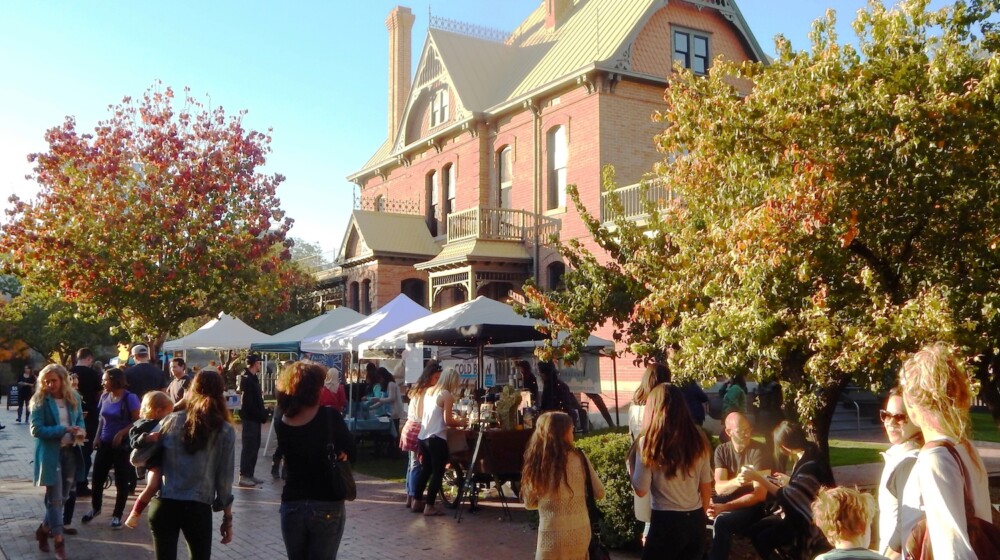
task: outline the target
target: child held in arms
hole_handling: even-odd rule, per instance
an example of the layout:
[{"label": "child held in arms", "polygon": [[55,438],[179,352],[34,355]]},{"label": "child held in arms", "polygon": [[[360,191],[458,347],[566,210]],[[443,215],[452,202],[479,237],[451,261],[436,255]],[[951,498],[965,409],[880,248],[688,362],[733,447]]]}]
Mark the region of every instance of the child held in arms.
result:
[{"label": "child held in arms", "polygon": [[129,440],[133,449],[132,456],[133,464],[146,470],[146,487],[137,499],[125,523],[128,528],[136,528],[143,511],[159,490],[161,483],[160,466],[162,459],[161,449],[153,450],[154,445],[160,440],[161,420],[173,411],[173,401],[166,393],[159,391],[152,391],[143,396],[140,408],[140,419],[133,424],[129,431]]}]

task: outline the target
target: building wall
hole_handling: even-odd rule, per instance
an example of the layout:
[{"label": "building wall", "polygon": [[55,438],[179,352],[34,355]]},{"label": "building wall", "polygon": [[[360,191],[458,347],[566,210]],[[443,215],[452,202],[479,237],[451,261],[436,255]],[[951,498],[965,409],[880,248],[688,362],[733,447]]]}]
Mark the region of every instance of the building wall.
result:
[{"label": "building wall", "polygon": [[[561,221],[560,240],[578,239],[604,263],[609,258],[593,243],[571,200],[565,207],[547,211],[545,198],[548,175],[547,133],[555,126],[565,126],[568,144],[567,183],[577,185],[584,207],[593,215],[600,214],[601,168],[608,163],[615,167],[617,184],[623,186],[639,182],[664,155],[658,152],[654,138],[665,126],[652,120],[653,113],[664,107],[664,86],[648,82],[628,81],[604,82],[604,76],[594,76],[599,81],[591,86],[573,85],[542,98],[533,99],[541,121],[536,140],[535,115],[530,108],[521,108],[477,124],[474,132],[464,131],[411,155],[407,165],[393,166],[386,177],[370,177],[362,186],[362,196],[369,199],[381,194],[388,199],[411,200],[426,214],[425,177],[433,170],[441,174],[447,164],[455,165],[456,195],[455,212],[478,206],[496,207],[499,193],[497,161],[500,150],[509,145],[512,150],[511,208],[541,213]],[[712,9],[700,9],[682,2],[671,2],[656,12],[637,35],[632,50],[632,72],[666,78],[672,66],[672,30],[676,26],[709,34],[709,56],[743,61],[749,55],[733,26]],[[414,270],[410,264],[379,262],[373,310],[397,295],[404,278],[420,278],[427,282],[427,274]],[[616,361],[620,405],[625,406],[640,379],[643,369],[632,364],[632,356],[626,355]],[[424,96],[419,106],[411,109],[407,138],[424,138],[443,127],[430,128],[430,96]],[[538,253],[539,285],[549,286],[548,265],[562,259],[554,247],[542,246]],[[465,295],[457,290],[445,290],[434,303],[435,308],[444,308],[460,302]],[[613,407],[610,360],[602,360],[605,401]],[[449,123],[454,122],[459,104],[455,92],[450,93]],[[612,328],[607,324],[594,334],[611,340]],[[444,183],[439,174],[440,201],[445,201]],[[443,228],[439,226],[439,240],[443,243]],[[749,84],[735,84],[746,90]]]},{"label": "building wall", "polygon": [[726,60],[745,60],[747,55],[737,31],[715,10],[699,8],[693,5],[682,2],[670,2],[666,6],[655,12],[638,36],[633,51],[633,70],[655,76],[666,77],[672,69],[672,36],[671,29],[676,26],[707,33],[710,37],[709,55],[712,60],[721,55]]}]

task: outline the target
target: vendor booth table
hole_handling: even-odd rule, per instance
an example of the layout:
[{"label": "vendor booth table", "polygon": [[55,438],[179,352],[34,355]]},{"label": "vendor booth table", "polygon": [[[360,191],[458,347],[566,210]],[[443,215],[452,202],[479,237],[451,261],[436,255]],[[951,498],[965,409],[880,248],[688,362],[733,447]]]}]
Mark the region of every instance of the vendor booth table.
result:
[{"label": "vendor booth table", "polygon": [[479,430],[450,428],[448,434],[450,465],[446,472],[442,493],[445,503],[457,508],[456,519],[461,520],[461,502],[466,499],[470,505],[470,511],[476,511],[479,491],[494,485],[506,516],[511,517],[503,487],[504,483],[510,482],[515,494],[519,492],[524,453],[533,430],[509,430],[489,429]]}]

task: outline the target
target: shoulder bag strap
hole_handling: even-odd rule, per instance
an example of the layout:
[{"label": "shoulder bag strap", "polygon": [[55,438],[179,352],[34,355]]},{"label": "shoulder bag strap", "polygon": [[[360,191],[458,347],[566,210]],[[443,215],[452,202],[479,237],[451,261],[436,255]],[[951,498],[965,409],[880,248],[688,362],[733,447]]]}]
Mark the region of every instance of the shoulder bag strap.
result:
[{"label": "shoulder bag strap", "polygon": [[975,515],[974,501],[971,495],[969,476],[963,461],[955,448],[955,446],[948,441],[932,442],[933,443],[939,443],[933,447],[942,447],[946,448],[957,463],[962,474],[965,505],[967,518],[967,522],[972,520]]},{"label": "shoulder bag strap", "polygon": [[579,455],[585,472],[586,485],[585,485],[588,514],[592,528],[592,532],[596,533],[599,523],[597,516],[598,511],[595,498],[594,498],[592,482],[589,463],[584,452],[577,448],[576,451]]}]

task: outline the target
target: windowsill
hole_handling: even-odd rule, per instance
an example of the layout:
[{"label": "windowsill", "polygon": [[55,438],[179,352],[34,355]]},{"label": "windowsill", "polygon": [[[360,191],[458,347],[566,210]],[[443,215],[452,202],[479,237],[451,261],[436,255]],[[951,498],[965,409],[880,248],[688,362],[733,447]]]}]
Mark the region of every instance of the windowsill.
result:
[{"label": "windowsill", "polygon": [[564,205],[563,207],[559,207],[544,211],[542,216],[550,216],[564,214],[566,213],[567,209]]}]

